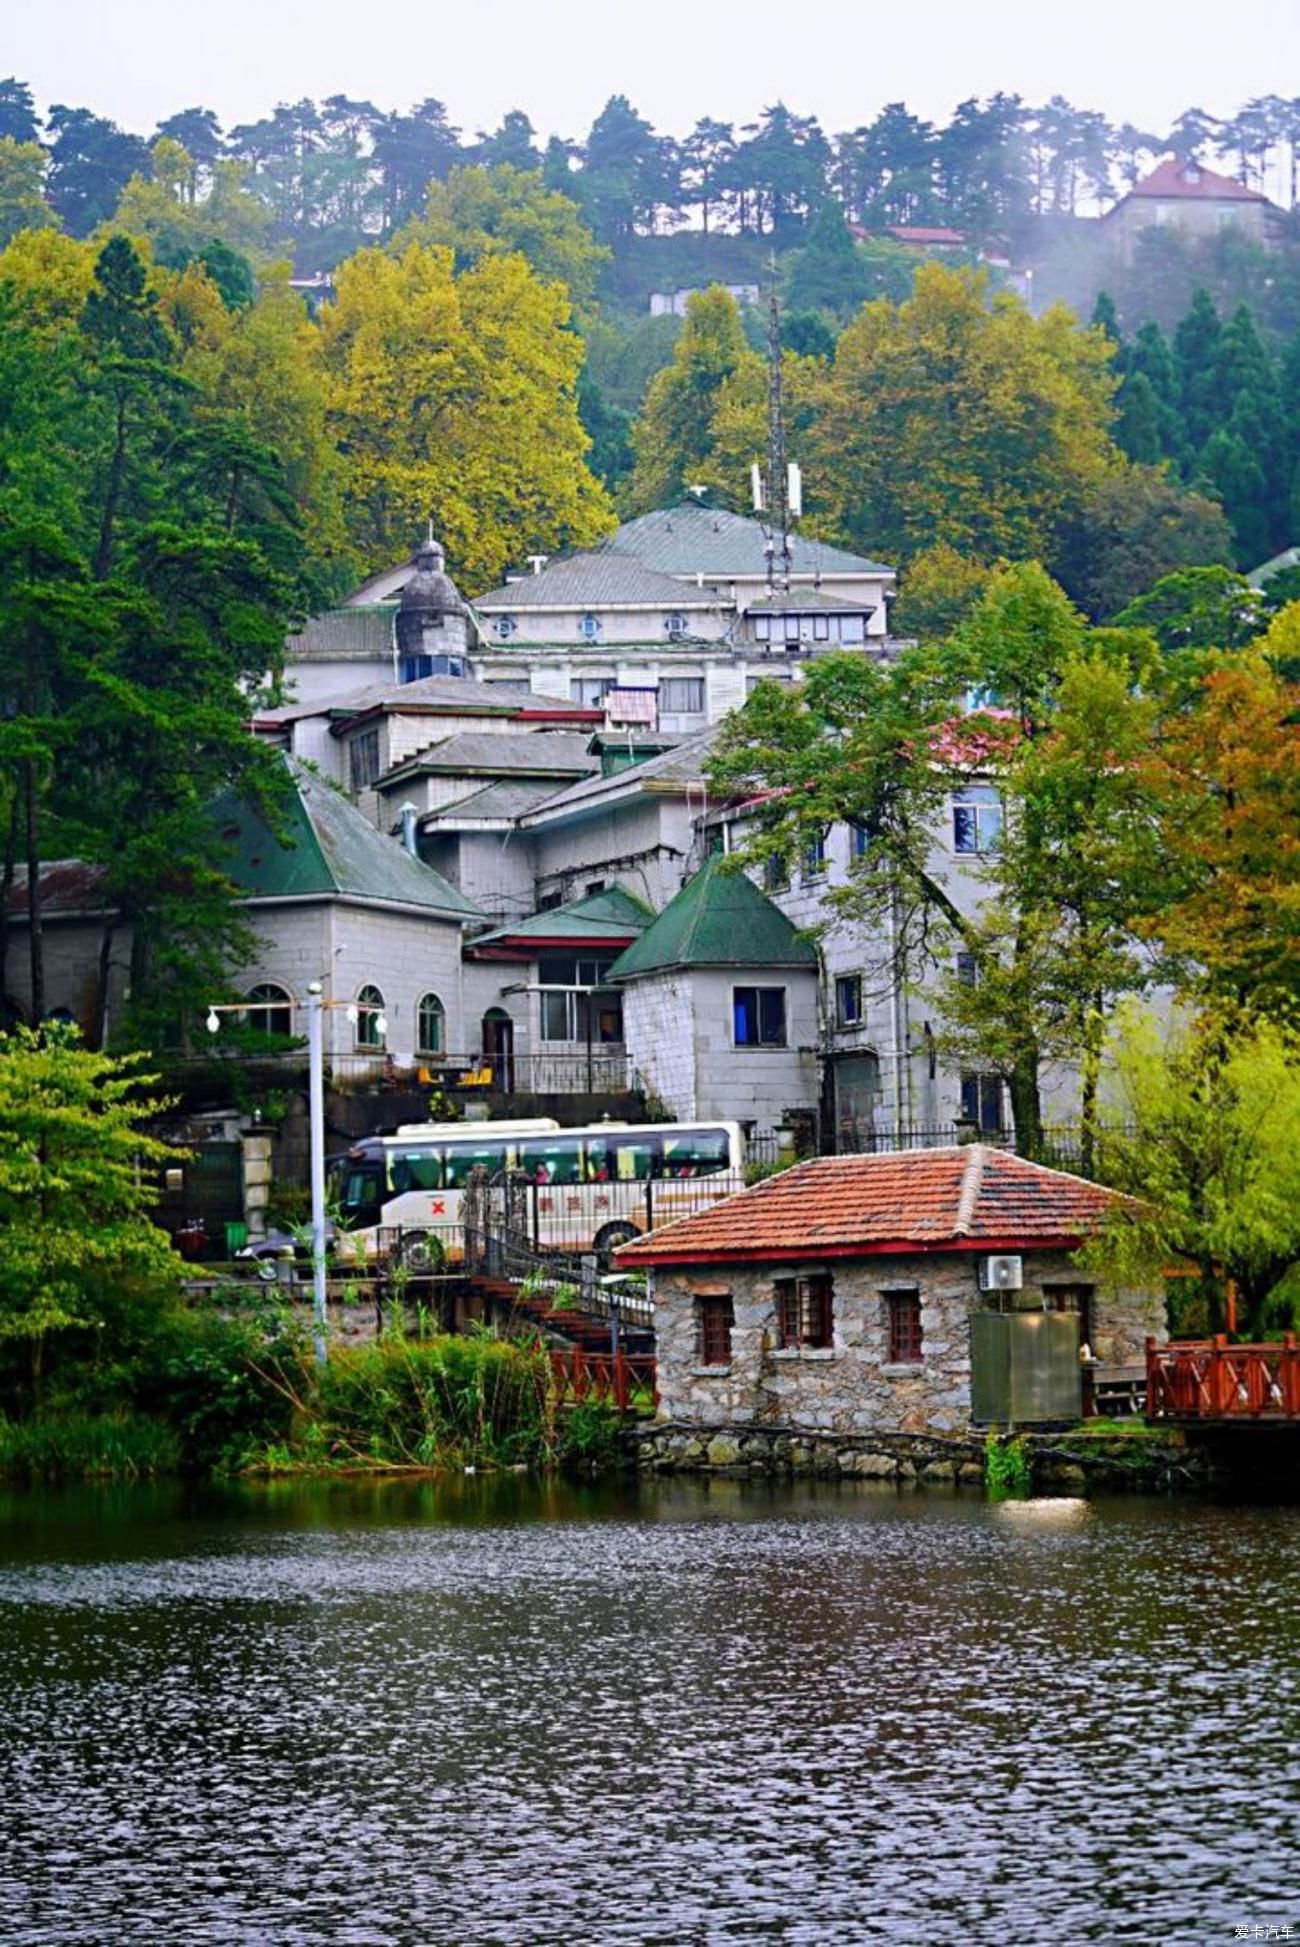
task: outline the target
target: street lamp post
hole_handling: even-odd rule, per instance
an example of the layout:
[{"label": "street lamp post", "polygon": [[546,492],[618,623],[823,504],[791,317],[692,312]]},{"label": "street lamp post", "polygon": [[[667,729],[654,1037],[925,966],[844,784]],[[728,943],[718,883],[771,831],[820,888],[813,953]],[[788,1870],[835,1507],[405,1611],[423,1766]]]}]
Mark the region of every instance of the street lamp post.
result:
[{"label": "street lamp post", "polygon": [[322,983],[317,981],[309,984],[307,990],[307,1009],[309,1076],[309,1126],[314,1342],[317,1364],[324,1366],[326,1359],[327,1308],[326,1303],[325,1174]]}]

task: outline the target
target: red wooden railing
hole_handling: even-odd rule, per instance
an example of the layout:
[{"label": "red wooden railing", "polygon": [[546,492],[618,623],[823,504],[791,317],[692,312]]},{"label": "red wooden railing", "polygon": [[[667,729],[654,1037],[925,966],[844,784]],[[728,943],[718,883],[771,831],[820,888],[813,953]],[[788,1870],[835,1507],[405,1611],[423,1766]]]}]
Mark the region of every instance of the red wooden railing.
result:
[{"label": "red wooden railing", "polygon": [[1221,1420],[1300,1420],[1300,1347],[1293,1332],[1277,1344],[1233,1345],[1222,1334],[1212,1340],[1162,1343],[1146,1340],[1147,1384],[1146,1414],[1148,1418],[1198,1421]]},{"label": "red wooden railing", "polygon": [[566,1404],[587,1401],[612,1404],[619,1412],[629,1412],[642,1399],[648,1406],[656,1401],[656,1361],[653,1355],[595,1352],[576,1346],[571,1349],[552,1349],[550,1353],[551,1371],[559,1403]]}]

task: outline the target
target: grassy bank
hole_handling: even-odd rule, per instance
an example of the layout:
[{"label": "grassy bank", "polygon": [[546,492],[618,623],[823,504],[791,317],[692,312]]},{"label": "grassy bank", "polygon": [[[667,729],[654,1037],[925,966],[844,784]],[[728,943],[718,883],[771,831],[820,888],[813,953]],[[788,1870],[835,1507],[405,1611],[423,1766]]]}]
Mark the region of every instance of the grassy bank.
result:
[{"label": "grassy bank", "polygon": [[69,1348],[37,1387],[11,1376],[0,1397],[0,1478],[31,1480],[94,1478],[135,1479],[184,1472],[216,1475],[523,1467],[538,1470],[570,1462],[608,1462],[617,1452],[617,1416],[603,1406],[560,1407],[555,1397],[548,1358],[539,1343],[494,1335],[411,1337],[395,1332],[366,1345],[334,1345],[320,1367],[296,1317],[276,1311],[272,1302],[235,1318],[180,1310],[155,1318],[127,1357],[112,1357],[93,1344]]}]

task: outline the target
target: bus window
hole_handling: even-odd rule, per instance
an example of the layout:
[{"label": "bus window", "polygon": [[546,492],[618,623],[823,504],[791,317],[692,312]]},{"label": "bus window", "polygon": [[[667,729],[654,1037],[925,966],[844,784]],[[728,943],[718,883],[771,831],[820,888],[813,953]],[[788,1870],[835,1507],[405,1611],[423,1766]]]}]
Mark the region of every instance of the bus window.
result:
[{"label": "bus window", "polygon": [[437,1151],[426,1147],[397,1153],[389,1158],[389,1184],[394,1194],[402,1194],[410,1190],[431,1191],[443,1188],[443,1170],[441,1154]]},{"label": "bus window", "polygon": [[468,1181],[471,1170],[478,1165],[484,1168],[490,1180],[500,1176],[505,1167],[505,1151],[500,1145],[495,1146],[448,1143],[445,1153],[445,1172],[444,1187],[451,1189],[462,1189]]},{"label": "bus window", "polygon": [[730,1146],[727,1131],[720,1129],[700,1129],[663,1137],[663,1173],[666,1178],[698,1177],[725,1171],[731,1167]]},{"label": "bus window", "polygon": [[639,1133],[635,1135],[610,1134],[608,1145],[613,1167],[613,1177],[620,1182],[642,1181],[659,1177],[662,1173],[660,1137]]},{"label": "bus window", "polygon": [[526,1142],[519,1145],[519,1166],[531,1180],[540,1184],[571,1185],[583,1181],[582,1146],[577,1140],[559,1137]]},{"label": "bus window", "polygon": [[380,1173],[377,1167],[345,1164],[338,1170],[335,1179],[338,1209],[343,1220],[350,1226],[367,1227],[380,1221],[382,1199],[380,1185]]}]

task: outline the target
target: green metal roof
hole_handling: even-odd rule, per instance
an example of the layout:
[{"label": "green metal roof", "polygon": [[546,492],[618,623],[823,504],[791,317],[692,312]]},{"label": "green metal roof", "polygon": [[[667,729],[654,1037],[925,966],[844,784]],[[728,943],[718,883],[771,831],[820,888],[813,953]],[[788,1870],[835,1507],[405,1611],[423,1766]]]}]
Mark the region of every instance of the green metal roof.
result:
[{"label": "green metal roof", "polygon": [[290,762],[292,789],[280,811],[278,833],[260,813],[230,791],[214,803],[212,815],[232,852],[226,870],[248,898],[267,899],[350,897],[374,902],[417,907],[458,922],[483,918],[482,911],[435,871],[413,856],[398,842],[377,831],[345,797],[314,774]]},{"label": "green metal roof", "polygon": [[610,981],[621,981],[680,967],[817,967],[816,952],[774,903],[739,870],[730,869],[723,857],[713,856],[609,970]]},{"label": "green metal roof", "polygon": [[474,947],[543,941],[614,942],[625,941],[630,933],[641,933],[654,921],[653,909],[618,885],[602,891],[539,913],[516,923],[480,936],[472,942]]}]

